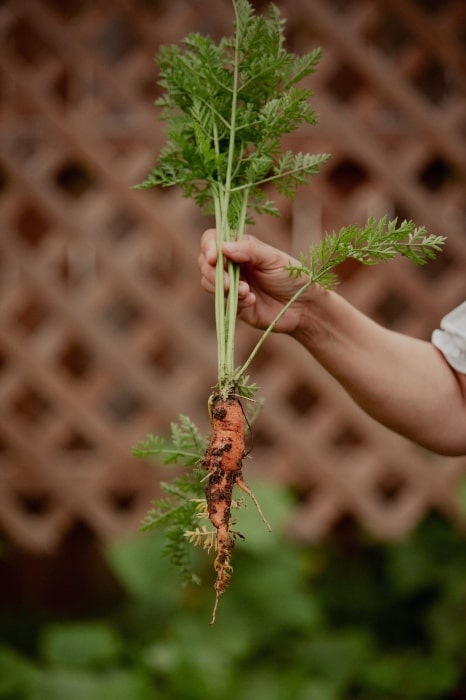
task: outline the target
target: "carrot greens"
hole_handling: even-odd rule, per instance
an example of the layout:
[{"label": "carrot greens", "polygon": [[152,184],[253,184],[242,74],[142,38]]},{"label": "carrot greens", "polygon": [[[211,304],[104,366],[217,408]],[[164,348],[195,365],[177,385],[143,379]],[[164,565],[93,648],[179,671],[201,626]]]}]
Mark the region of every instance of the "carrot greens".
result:
[{"label": "carrot greens", "polygon": [[[165,93],[156,103],[168,125],[167,142],[154,167],[140,187],[180,185],[185,196],[194,199],[204,212],[215,215],[219,252],[223,241],[240,240],[247,224],[252,222],[252,214],[279,214],[276,205],[266,195],[265,184],[274,183],[278,192],[292,198],[298,189],[328,158],[328,154],[281,153],[281,138],[303,124],[315,124],[316,116],[310,105],[311,89],[297,86],[305,77],[314,72],[321,57],[320,48],[304,56],[292,55],[284,49],[284,22],[275,6],[271,6],[267,17],[256,16],[248,0],[235,0],[235,36],[222,39],[217,46],[212,39],[195,33],[188,35],[181,46],[162,46],[157,59],[160,76],[159,82]],[[217,333],[219,390],[226,396],[232,388],[235,368],[234,348],[239,276],[238,266],[229,262],[230,288],[227,300],[223,290],[223,261],[220,251],[216,289],[215,312]]]},{"label": "carrot greens", "polygon": [[[216,593],[213,622],[219,598],[229,584],[231,573],[231,555],[237,534],[232,530],[231,509],[239,504],[232,495],[234,485],[251,497],[265,522],[257,502],[242,477],[242,463],[245,453],[245,416],[239,397],[252,397],[257,388],[244,376],[251,362],[283,313],[314,282],[329,288],[335,283],[334,268],[349,257],[367,265],[384,262],[400,254],[421,265],[440,251],[444,238],[430,235],[410,221],[369,220],[365,226],[349,226],[324,237],[321,243],[300,256],[298,265],[289,265],[289,274],[303,279],[303,285],[264,333],[246,361],[238,368],[235,361],[235,339],[238,302],[239,266],[227,261],[230,284],[227,295],[224,290],[224,262],[221,250],[222,242],[242,239],[246,226],[254,222],[254,216],[280,213],[270,194],[272,185],[278,194],[293,200],[299,188],[318,172],[330,155],[282,151],[283,137],[304,125],[314,125],[318,117],[311,106],[312,91],[301,83],[316,70],[322,51],[317,48],[300,57],[285,49],[285,21],[273,4],[264,16],[257,15],[248,0],[232,0],[234,15],[234,34],[217,42],[198,33],[190,33],[180,44],[161,47],[156,60],[163,94],[155,103],[167,125],[167,141],[141,188],[177,186],[207,214],[215,215],[218,253],[215,289],[215,312],[218,364],[217,384],[209,398],[212,431],[209,440],[202,438],[188,417],[181,416],[179,425],[172,425],[171,441],[149,435],[133,449],[136,456],[156,456],[167,464],[182,464],[188,471],[169,484],[161,484],[167,498],[156,502],[142,526],[146,529],[161,526],[166,530],[166,551],[188,580],[195,580],[189,566],[189,548],[192,543],[215,549]],[[200,522],[204,517],[210,521],[210,529]]]}]

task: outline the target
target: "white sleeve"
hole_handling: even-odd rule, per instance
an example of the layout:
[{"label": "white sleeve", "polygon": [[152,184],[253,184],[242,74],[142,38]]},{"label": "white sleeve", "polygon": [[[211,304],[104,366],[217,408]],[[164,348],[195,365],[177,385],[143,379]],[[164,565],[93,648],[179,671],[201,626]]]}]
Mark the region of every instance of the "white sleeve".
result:
[{"label": "white sleeve", "polygon": [[440,329],[435,330],[432,335],[432,344],[441,351],[450,365],[456,370],[462,373],[466,374],[466,301],[459,306],[447,314],[442,320],[440,324]]}]

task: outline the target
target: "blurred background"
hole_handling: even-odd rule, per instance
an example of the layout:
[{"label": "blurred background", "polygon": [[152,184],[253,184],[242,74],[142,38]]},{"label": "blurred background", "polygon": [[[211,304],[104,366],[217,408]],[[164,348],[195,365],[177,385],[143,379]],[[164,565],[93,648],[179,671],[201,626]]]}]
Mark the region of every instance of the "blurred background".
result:
[{"label": "blurred background", "polygon": [[[214,633],[205,626],[212,590],[181,591],[154,538],[137,536],[139,525],[167,470],[131,457],[131,446],[148,432],[165,434],[181,412],[208,431],[207,399],[217,371],[212,299],[200,289],[197,262],[200,233],[212,223],[176,190],[132,190],[146,176],[164,142],[164,126],[152,104],[159,93],[153,59],[161,43],[177,43],[191,30],[218,38],[232,32],[232,8],[229,0],[3,0],[0,4],[0,646],[0,698],[162,698],[259,697],[291,699],[466,697],[463,622],[466,603],[463,485],[466,458],[439,457],[395,435],[365,416],[305,352],[287,337],[273,336],[250,368],[266,404],[254,428],[254,458],[248,462],[248,477],[259,481],[279,525],[271,540],[254,535],[235,565],[238,584]],[[325,55],[311,82],[319,124],[291,135],[286,145],[296,150],[332,153],[332,159],[292,203],[279,200],[282,218],[259,220],[253,233],[297,255],[327,232],[375,216],[409,218],[448,239],[444,254],[421,269],[404,260],[368,269],[350,263],[339,268],[340,293],[384,326],[427,340],[443,315],[466,298],[466,4],[461,0],[283,0],[277,3],[287,20],[288,49],[300,54],[321,45]],[[256,331],[239,327],[238,359],[255,345]],[[290,601],[279,616],[276,597]],[[259,12],[269,3],[252,1]]]}]

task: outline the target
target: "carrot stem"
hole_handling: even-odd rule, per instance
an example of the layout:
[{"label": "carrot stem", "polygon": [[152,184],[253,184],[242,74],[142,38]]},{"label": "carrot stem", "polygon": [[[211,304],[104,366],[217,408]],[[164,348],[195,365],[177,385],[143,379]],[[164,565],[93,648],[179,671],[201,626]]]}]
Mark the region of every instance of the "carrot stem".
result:
[{"label": "carrot stem", "polygon": [[276,325],[292,305],[310,286],[316,282],[316,279],[311,278],[300,288],[280,311],[261,336],[245,362],[235,373],[235,382],[240,380],[244,375],[268,336],[272,333]]}]

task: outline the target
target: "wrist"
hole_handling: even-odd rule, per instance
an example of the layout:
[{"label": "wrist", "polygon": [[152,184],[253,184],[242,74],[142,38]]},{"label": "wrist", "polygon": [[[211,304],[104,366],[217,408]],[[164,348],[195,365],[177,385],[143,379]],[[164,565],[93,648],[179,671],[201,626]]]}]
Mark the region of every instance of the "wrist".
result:
[{"label": "wrist", "polygon": [[303,345],[309,346],[310,341],[323,331],[328,317],[328,308],[331,303],[331,298],[333,293],[317,285],[312,285],[299,302],[299,315],[297,325],[290,334],[294,338]]}]

